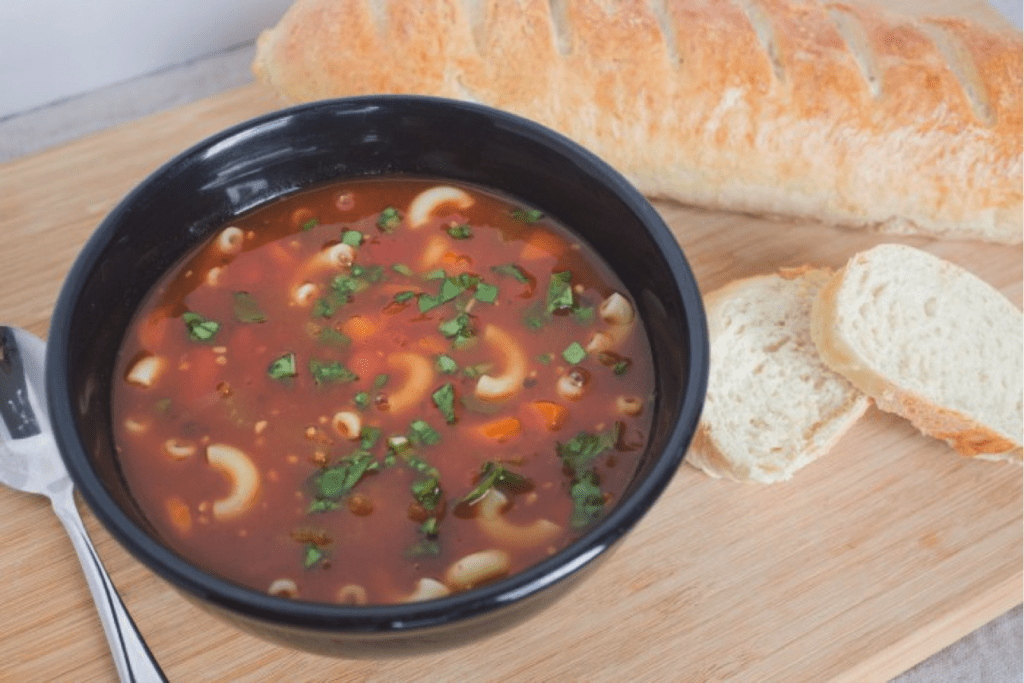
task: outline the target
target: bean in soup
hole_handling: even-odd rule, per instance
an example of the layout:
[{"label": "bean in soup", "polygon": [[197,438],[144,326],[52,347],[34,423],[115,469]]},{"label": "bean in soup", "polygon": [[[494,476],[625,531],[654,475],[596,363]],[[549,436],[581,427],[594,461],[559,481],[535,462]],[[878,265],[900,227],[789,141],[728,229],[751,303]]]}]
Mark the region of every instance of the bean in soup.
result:
[{"label": "bean in soup", "polygon": [[466,590],[524,569],[564,547],[606,513],[627,486],[648,438],[652,413],[653,371],[647,339],[624,286],[593,251],[552,219],[509,198],[476,187],[403,178],[354,180],[290,196],[236,219],[164,276],[142,304],[120,350],[112,398],[115,438],[127,481],[142,510],[171,547],[200,566],[254,589],[310,601],[361,604],[430,599]]}]

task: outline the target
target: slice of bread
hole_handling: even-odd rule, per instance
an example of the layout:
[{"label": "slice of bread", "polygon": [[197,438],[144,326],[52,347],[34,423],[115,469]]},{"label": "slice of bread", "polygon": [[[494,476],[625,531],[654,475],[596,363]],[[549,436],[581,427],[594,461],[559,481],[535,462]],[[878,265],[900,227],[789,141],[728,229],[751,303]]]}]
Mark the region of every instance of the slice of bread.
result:
[{"label": "slice of bread", "polygon": [[820,292],[812,313],[812,335],[823,360],[873,399],[881,409],[902,415],[924,433],[946,441],[962,455],[1021,462],[1024,406],[1024,330],[1021,311],[993,287],[967,271],[922,250],[895,244],[884,244],[855,255]]},{"label": "slice of bread", "polygon": [[710,368],[707,396],[699,428],[685,461],[711,476],[770,484],[790,479],[795,471],[825,454],[863,413],[871,402],[860,392],[821,362],[809,332],[812,303],[833,272],[826,269],[800,268],[735,281],[705,297],[711,340]]}]

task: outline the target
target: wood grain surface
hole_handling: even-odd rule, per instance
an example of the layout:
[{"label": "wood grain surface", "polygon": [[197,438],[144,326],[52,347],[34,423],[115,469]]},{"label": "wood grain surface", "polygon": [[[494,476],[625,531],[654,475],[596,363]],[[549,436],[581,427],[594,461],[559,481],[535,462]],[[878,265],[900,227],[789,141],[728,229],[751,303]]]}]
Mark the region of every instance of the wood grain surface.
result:
[{"label": "wood grain surface", "polygon": [[[922,436],[898,418],[873,410],[826,457],[801,471],[791,483],[767,487],[712,480],[684,465],[658,504],[605,564],[568,598],[524,625],[483,641],[436,655],[377,661],[336,660],[288,650],[240,633],[187,601],[118,546],[83,505],[87,527],[122,597],[171,681],[474,680],[885,681],[1021,602],[1024,537],[1021,469],[1017,466],[963,460],[941,443]],[[280,106],[259,86],[249,86],[0,166],[0,323],[19,326],[43,337],[64,275],[90,232],[128,190],[168,158],[218,129]],[[116,677],[91,599],[70,544],[44,498],[0,488],[0,681],[111,681]],[[1022,248],[882,236],[813,224],[772,221],[658,203],[657,207],[684,248],[704,292],[733,279],[805,263],[839,267],[855,252],[887,240],[915,245],[962,265],[1001,290],[1020,308],[1022,304]]]}]

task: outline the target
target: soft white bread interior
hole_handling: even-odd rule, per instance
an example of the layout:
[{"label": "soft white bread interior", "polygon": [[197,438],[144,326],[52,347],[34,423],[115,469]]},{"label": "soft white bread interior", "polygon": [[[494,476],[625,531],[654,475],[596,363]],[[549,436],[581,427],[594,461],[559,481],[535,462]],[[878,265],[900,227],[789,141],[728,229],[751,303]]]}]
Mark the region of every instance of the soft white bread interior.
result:
[{"label": "soft white bread interior", "polygon": [[865,411],[870,401],[843,378],[837,375],[821,362],[810,335],[811,304],[832,273],[828,270],[804,268],[734,281],[705,297],[711,343],[710,365],[707,397],[697,434],[685,461],[712,476],[767,484],[791,479],[793,473],[826,453]]},{"label": "soft white bread interior", "polygon": [[1019,31],[996,32],[957,18],[915,19],[860,6],[811,0],[296,0],[277,25],[259,37],[253,69],[258,78],[293,103],[332,97],[385,93],[425,94],[479,102],[533,119],[583,144],[617,168],[645,194],[706,207],[767,215],[784,215],[885,231],[1016,244],[1022,241],[1022,41]]},{"label": "soft white bread interior", "polygon": [[825,362],[872,398],[881,409],[907,417],[921,432],[945,440],[962,455],[1021,462],[1024,423],[1024,330],[1021,311],[1000,292],[968,271],[922,250],[903,245],[883,244],[855,255],[822,290],[813,305],[812,338]]}]

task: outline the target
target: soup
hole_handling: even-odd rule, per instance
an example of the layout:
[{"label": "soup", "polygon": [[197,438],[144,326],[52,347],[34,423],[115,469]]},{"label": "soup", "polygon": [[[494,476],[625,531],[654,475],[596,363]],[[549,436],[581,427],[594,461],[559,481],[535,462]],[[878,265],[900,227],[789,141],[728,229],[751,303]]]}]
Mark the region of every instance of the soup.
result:
[{"label": "soup", "polygon": [[143,301],[119,353],[112,398],[115,439],[127,483],[144,513],[169,546],[201,567],[260,591],[310,601],[360,604],[429,599],[481,585],[528,567],[561,549],[609,511],[628,484],[647,441],[653,409],[653,368],[645,334],[625,287],[589,248],[556,222],[511,198],[472,186],[396,177],[353,180],[296,194],[250,212],[219,231],[163,277]]}]

